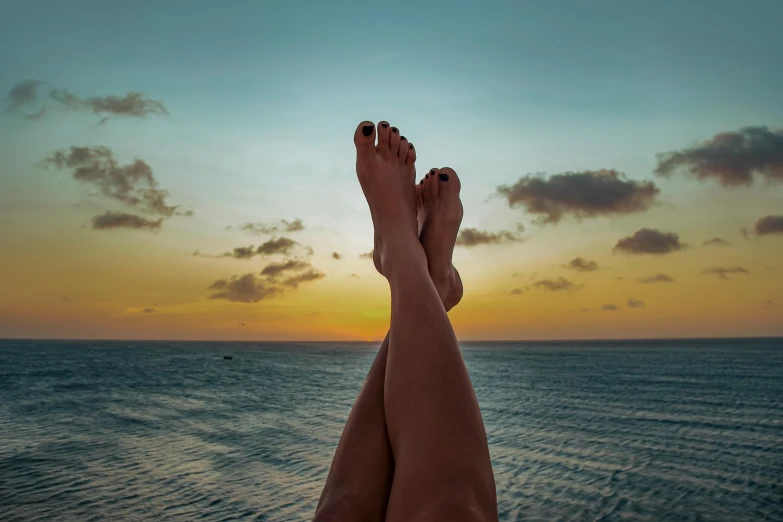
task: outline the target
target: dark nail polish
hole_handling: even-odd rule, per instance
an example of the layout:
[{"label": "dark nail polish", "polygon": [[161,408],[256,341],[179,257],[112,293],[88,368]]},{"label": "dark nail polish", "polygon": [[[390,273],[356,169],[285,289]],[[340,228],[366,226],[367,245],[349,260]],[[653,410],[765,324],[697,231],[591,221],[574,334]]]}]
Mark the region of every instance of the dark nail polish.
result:
[{"label": "dark nail polish", "polygon": [[424,180],[422,180],[421,179],[420,184],[423,184],[424,182]]},{"label": "dark nail polish", "polygon": [[413,144],[409,144],[410,149],[413,149],[414,148]]},{"label": "dark nail polish", "polygon": [[406,140],[405,136],[401,136],[401,140]]},{"label": "dark nail polish", "polygon": [[397,128],[395,127],[393,127],[391,128],[392,132],[397,133],[399,132]]},{"label": "dark nail polish", "polygon": [[381,126],[384,128],[386,128],[390,125],[388,123],[384,122],[382,124],[381,122]]},{"label": "dark nail polish", "polygon": [[373,126],[371,125],[366,125],[362,127],[362,132],[364,136],[369,136],[372,134],[373,130]]},{"label": "dark nail polish", "polygon": [[445,182],[448,181],[449,177],[448,174],[440,173],[439,176],[440,180]]},{"label": "dark nail polish", "polygon": [[430,172],[430,174],[433,174],[434,176],[434,174],[436,170],[437,169],[431,169]]}]

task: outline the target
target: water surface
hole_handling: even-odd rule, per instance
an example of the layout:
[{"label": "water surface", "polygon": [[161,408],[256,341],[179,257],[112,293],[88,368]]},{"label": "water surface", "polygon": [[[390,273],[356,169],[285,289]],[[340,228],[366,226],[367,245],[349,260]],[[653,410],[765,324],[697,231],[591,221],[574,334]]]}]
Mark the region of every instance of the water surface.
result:
[{"label": "water surface", "polygon": [[[377,348],[366,345],[324,344],[0,341],[0,520],[234,520],[299,521],[311,518],[341,430]],[[500,520],[727,520],[783,520],[783,340],[716,341],[462,344],[486,423],[498,490]]]}]

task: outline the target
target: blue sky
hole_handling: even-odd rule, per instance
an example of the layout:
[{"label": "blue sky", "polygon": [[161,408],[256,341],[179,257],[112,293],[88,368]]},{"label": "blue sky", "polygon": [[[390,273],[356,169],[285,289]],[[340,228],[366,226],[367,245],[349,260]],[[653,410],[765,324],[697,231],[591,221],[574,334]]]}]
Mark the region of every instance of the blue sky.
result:
[{"label": "blue sky", "polygon": [[[33,166],[53,150],[75,145],[107,145],[125,162],[141,156],[176,202],[196,212],[192,219],[173,219],[170,228],[177,239],[145,239],[184,251],[222,251],[247,239],[222,232],[230,224],[298,216],[313,227],[312,246],[325,252],[337,248],[354,253],[370,249],[371,223],[353,171],[352,131],[358,121],[389,119],[417,146],[419,171],[448,165],[463,173],[465,226],[511,230],[520,221],[531,231],[531,218],[489,197],[498,185],[512,183],[526,173],[616,169],[633,179],[651,179],[658,153],[690,146],[722,132],[753,125],[783,125],[782,2],[758,0],[745,4],[727,1],[649,2],[596,1],[502,2],[307,2],[257,1],[17,2],[4,7],[0,25],[0,90],[5,92],[22,79],[37,79],[84,97],[139,91],[164,103],[171,116],[99,123],[95,115],[54,110],[42,121],[28,121],[8,115],[0,117],[0,153],[5,163],[0,175],[0,220],[9,225],[23,222],[48,238],[39,210],[57,214],[70,225],[84,224],[93,207],[73,209],[83,191],[62,178]],[[772,212],[780,195],[755,188],[730,192],[681,177],[659,181],[666,204],[645,215],[583,223],[579,230],[565,225],[539,231],[539,247],[533,252],[506,251],[493,258],[498,264],[549,256],[654,222],[705,235],[710,227],[736,235],[739,224],[754,220],[761,210]],[[463,250],[457,260],[478,271],[486,258]],[[691,208],[691,220],[671,210]]]}]

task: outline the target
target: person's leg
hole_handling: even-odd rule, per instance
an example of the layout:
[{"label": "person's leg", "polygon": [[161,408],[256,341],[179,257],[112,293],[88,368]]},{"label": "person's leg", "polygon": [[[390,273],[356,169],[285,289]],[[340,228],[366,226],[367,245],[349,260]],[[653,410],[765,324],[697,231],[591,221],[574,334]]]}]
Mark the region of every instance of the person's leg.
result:
[{"label": "person's leg", "polygon": [[[412,173],[405,166],[409,145],[393,130],[379,129],[377,148],[375,144],[375,126],[365,121],[358,128],[354,138],[357,149],[357,174],[368,203],[377,235],[381,270],[389,282],[392,296],[392,314],[384,392],[386,423],[395,463],[394,478],[387,511],[387,520],[497,520],[495,489],[486,437],[477,401],[452,329],[435,285],[429,276],[426,256],[417,236],[416,199]],[[436,176],[436,191],[457,190],[455,184],[447,185],[449,177],[445,171],[444,177]]]},{"label": "person's leg", "polygon": [[[315,521],[339,520],[349,522],[353,520],[371,521],[384,520],[391,486],[394,464],[386,428],[383,393],[389,336],[387,335],[378,352],[343,430],[327,479],[316,510]],[[438,283],[444,307],[447,311],[454,307],[462,298],[462,284],[458,273],[451,264],[451,256],[459,223],[443,219],[443,212],[426,203],[430,200],[424,186],[419,184],[417,191],[419,198],[419,227],[426,256],[433,257],[432,276]],[[380,260],[376,237],[374,256],[376,267],[380,270]],[[412,166],[416,156],[412,156],[408,164]]]},{"label": "person's leg", "polygon": [[327,479],[316,510],[314,522],[339,521],[384,521],[394,469],[394,464],[385,423],[383,383],[385,375],[389,336],[387,335],[379,350],[348,418],[333,459]]}]

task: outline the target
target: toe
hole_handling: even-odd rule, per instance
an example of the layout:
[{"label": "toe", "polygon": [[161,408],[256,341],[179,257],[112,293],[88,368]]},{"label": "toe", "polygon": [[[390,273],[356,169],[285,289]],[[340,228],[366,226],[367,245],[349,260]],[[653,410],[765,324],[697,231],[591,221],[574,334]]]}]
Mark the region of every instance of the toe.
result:
[{"label": "toe", "polygon": [[446,167],[439,169],[438,176],[438,182],[440,194],[458,197],[461,189],[461,183],[457,174],[453,169]]},{"label": "toe", "polygon": [[400,156],[403,160],[406,165],[413,166],[415,162],[416,158],[416,152],[412,143],[408,143],[408,147],[406,152],[404,155],[402,149],[400,152]]},{"label": "toe", "polygon": [[375,127],[373,123],[369,121],[363,121],[358,126],[355,132],[354,138],[354,142],[357,148],[357,149],[366,151],[369,148],[373,148],[375,143]]},{"label": "toe", "polygon": [[398,152],[398,159],[400,163],[405,163],[405,162],[409,148],[409,142],[405,136],[400,136],[400,140]]},{"label": "toe", "polygon": [[428,200],[433,201],[439,197],[440,182],[439,181],[439,169],[431,169],[428,174],[428,179],[425,183],[425,185],[428,185]]},{"label": "toe", "polygon": [[377,149],[379,153],[384,157],[388,157],[389,153],[390,136],[391,132],[389,123],[385,121],[379,122],[377,131],[378,137],[378,142]]},{"label": "toe", "polygon": [[390,146],[389,144],[390,155],[392,158],[397,157],[399,149],[400,141],[400,134],[399,129],[395,127],[391,127],[390,138]]}]

